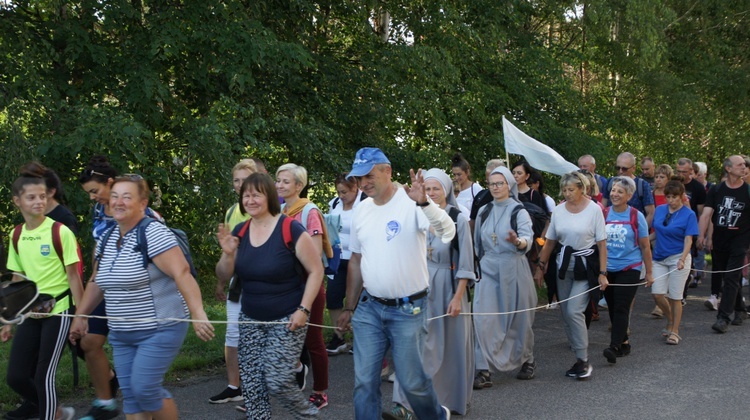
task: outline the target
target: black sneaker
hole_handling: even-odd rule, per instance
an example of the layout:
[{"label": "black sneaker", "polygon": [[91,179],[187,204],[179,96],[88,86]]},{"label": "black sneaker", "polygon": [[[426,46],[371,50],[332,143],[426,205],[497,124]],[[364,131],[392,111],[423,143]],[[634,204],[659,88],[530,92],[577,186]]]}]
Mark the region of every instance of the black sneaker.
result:
[{"label": "black sneaker", "polygon": [[493,385],[489,371],[481,370],[476,373],[475,378],[473,384],[473,389],[480,389],[492,387]]},{"label": "black sneaker", "polygon": [[712,329],[717,332],[720,333],[725,333],[728,329],[729,321],[723,318],[718,318],[716,322],[712,325]]},{"label": "black sneaker", "polygon": [[209,398],[209,402],[213,404],[221,404],[229,402],[235,402],[244,400],[240,386],[236,389],[231,389],[229,386],[220,393],[216,395]]},{"label": "black sneaker", "polygon": [[516,377],[517,379],[524,380],[529,380],[534,378],[536,366],[536,362],[524,362],[521,368]]},{"label": "black sneaker", "polygon": [[302,368],[300,371],[295,373],[295,378],[300,390],[304,390],[306,386],[306,377],[309,369],[308,369],[307,365],[303,364],[302,363]]},{"label": "black sneaker", "polygon": [[748,318],[748,313],[745,311],[735,311],[734,317],[732,321],[731,320],[731,325],[738,326],[742,325],[744,320]]},{"label": "black sneaker", "polygon": [[98,400],[93,403],[91,408],[86,415],[78,420],[108,420],[116,418],[120,412],[117,407],[117,405],[114,401],[108,405],[104,405],[100,404]]},{"label": "black sneaker", "polygon": [[10,411],[5,414],[5,420],[22,420],[35,418],[39,418],[39,410],[37,405],[29,401],[25,400],[16,409]]},{"label": "black sneaker", "polygon": [[590,377],[593,370],[592,366],[587,362],[577,358],[577,362],[566,372],[566,376],[570,377],[574,377],[580,380]]},{"label": "black sneaker", "polygon": [[697,288],[700,283],[700,279],[699,281],[698,278],[695,278],[691,275],[690,274],[689,286],[687,287],[692,288]]},{"label": "black sneaker", "polygon": [[621,351],[623,356],[626,356],[630,354],[631,352],[631,345],[628,343],[623,343],[620,347]]},{"label": "black sneaker", "polygon": [[346,341],[341,338],[337,335],[333,333],[333,336],[326,347],[326,350],[329,355],[336,355],[344,353],[347,349],[347,345]]},{"label": "black sneaker", "polygon": [[623,355],[622,350],[616,347],[612,346],[609,347],[605,349],[604,348],[603,354],[609,363],[613,364],[617,362],[617,357],[622,357]]}]

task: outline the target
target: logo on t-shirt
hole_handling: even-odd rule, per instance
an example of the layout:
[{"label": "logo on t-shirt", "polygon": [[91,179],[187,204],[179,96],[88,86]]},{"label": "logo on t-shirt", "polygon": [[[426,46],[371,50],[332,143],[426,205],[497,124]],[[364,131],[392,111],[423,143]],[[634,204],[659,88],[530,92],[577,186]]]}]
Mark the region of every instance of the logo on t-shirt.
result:
[{"label": "logo on t-shirt", "polygon": [[623,248],[626,240],[628,231],[622,224],[606,224],[607,240],[608,246],[612,246],[616,248]]},{"label": "logo on t-shirt", "polygon": [[738,227],[736,225],[739,220],[745,207],[745,202],[737,201],[735,197],[725,196],[721,204],[718,209],[717,225],[723,227],[731,229]]},{"label": "logo on t-shirt", "polygon": [[44,244],[40,246],[40,249],[41,255],[46,257],[47,256],[50,254],[50,245],[48,244]]},{"label": "logo on t-shirt", "polygon": [[401,229],[401,227],[398,221],[392,220],[387,223],[386,231],[387,237],[387,241],[389,241],[399,234]]}]

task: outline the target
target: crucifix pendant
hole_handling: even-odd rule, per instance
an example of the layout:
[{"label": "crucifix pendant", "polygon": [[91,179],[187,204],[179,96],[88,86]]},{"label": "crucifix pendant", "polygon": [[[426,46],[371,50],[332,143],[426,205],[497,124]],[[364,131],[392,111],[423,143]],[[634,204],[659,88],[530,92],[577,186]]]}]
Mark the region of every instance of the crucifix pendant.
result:
[{"label": "crucifix pendant", "polygon": [[427,249],[428,255],[428,259],[432,260],[432,253],[433,249],[432,247],[428,247]]},{"label": "crucifix pendant", "polygon": [[491,238],[493,242],[493,245],[497,245],[497,236],[494,232],[491,234]]}]

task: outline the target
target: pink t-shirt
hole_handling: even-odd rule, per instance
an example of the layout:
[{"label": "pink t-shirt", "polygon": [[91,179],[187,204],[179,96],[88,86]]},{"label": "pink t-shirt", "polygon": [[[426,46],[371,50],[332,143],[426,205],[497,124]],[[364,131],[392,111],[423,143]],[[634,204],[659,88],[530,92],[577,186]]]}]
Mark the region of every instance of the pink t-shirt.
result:
[{"label": "pink t-shirt", "polygon": [[[308,214],[308,219],[306,225],[306,230],[310,236],[321,235],[323,234],[322,220],[322,216],[320,212],[315,209],[311,209]],[[299,212],[291,218],[301,223],[303,222],[301,220],[303,212]]]}]

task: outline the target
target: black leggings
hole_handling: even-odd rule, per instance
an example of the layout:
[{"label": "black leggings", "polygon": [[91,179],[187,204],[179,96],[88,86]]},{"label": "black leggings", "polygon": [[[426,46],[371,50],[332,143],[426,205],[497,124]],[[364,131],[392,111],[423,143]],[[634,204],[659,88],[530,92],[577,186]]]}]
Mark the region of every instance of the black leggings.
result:
[{"label": "black leggings", "polygon": [[[70,318],[53,316],[48,318],[38,319],[27,318],[22,324],[17,326],[13,340],[7,368],[7,385],[27,401],[38,404],[40,419],[54,419],[57,407],[57,400],[55,384],[56,370],[67,341],[70,322]],[[67,310],[62,314],[68,314]]]},{"label": "black leggings", "polygon": [[[636,294],[637,290],[637,286],[609,286],[603,293],[608,305],[608,312],[612,326],[610,346],[618,347],[629,339],[627,331],[629,325],[630,311],[631,304]],[[615,284],[632,285],[640,282],[640,270],[626,270],[628,271],[609,272],[607,276],[610,284]]]}]

